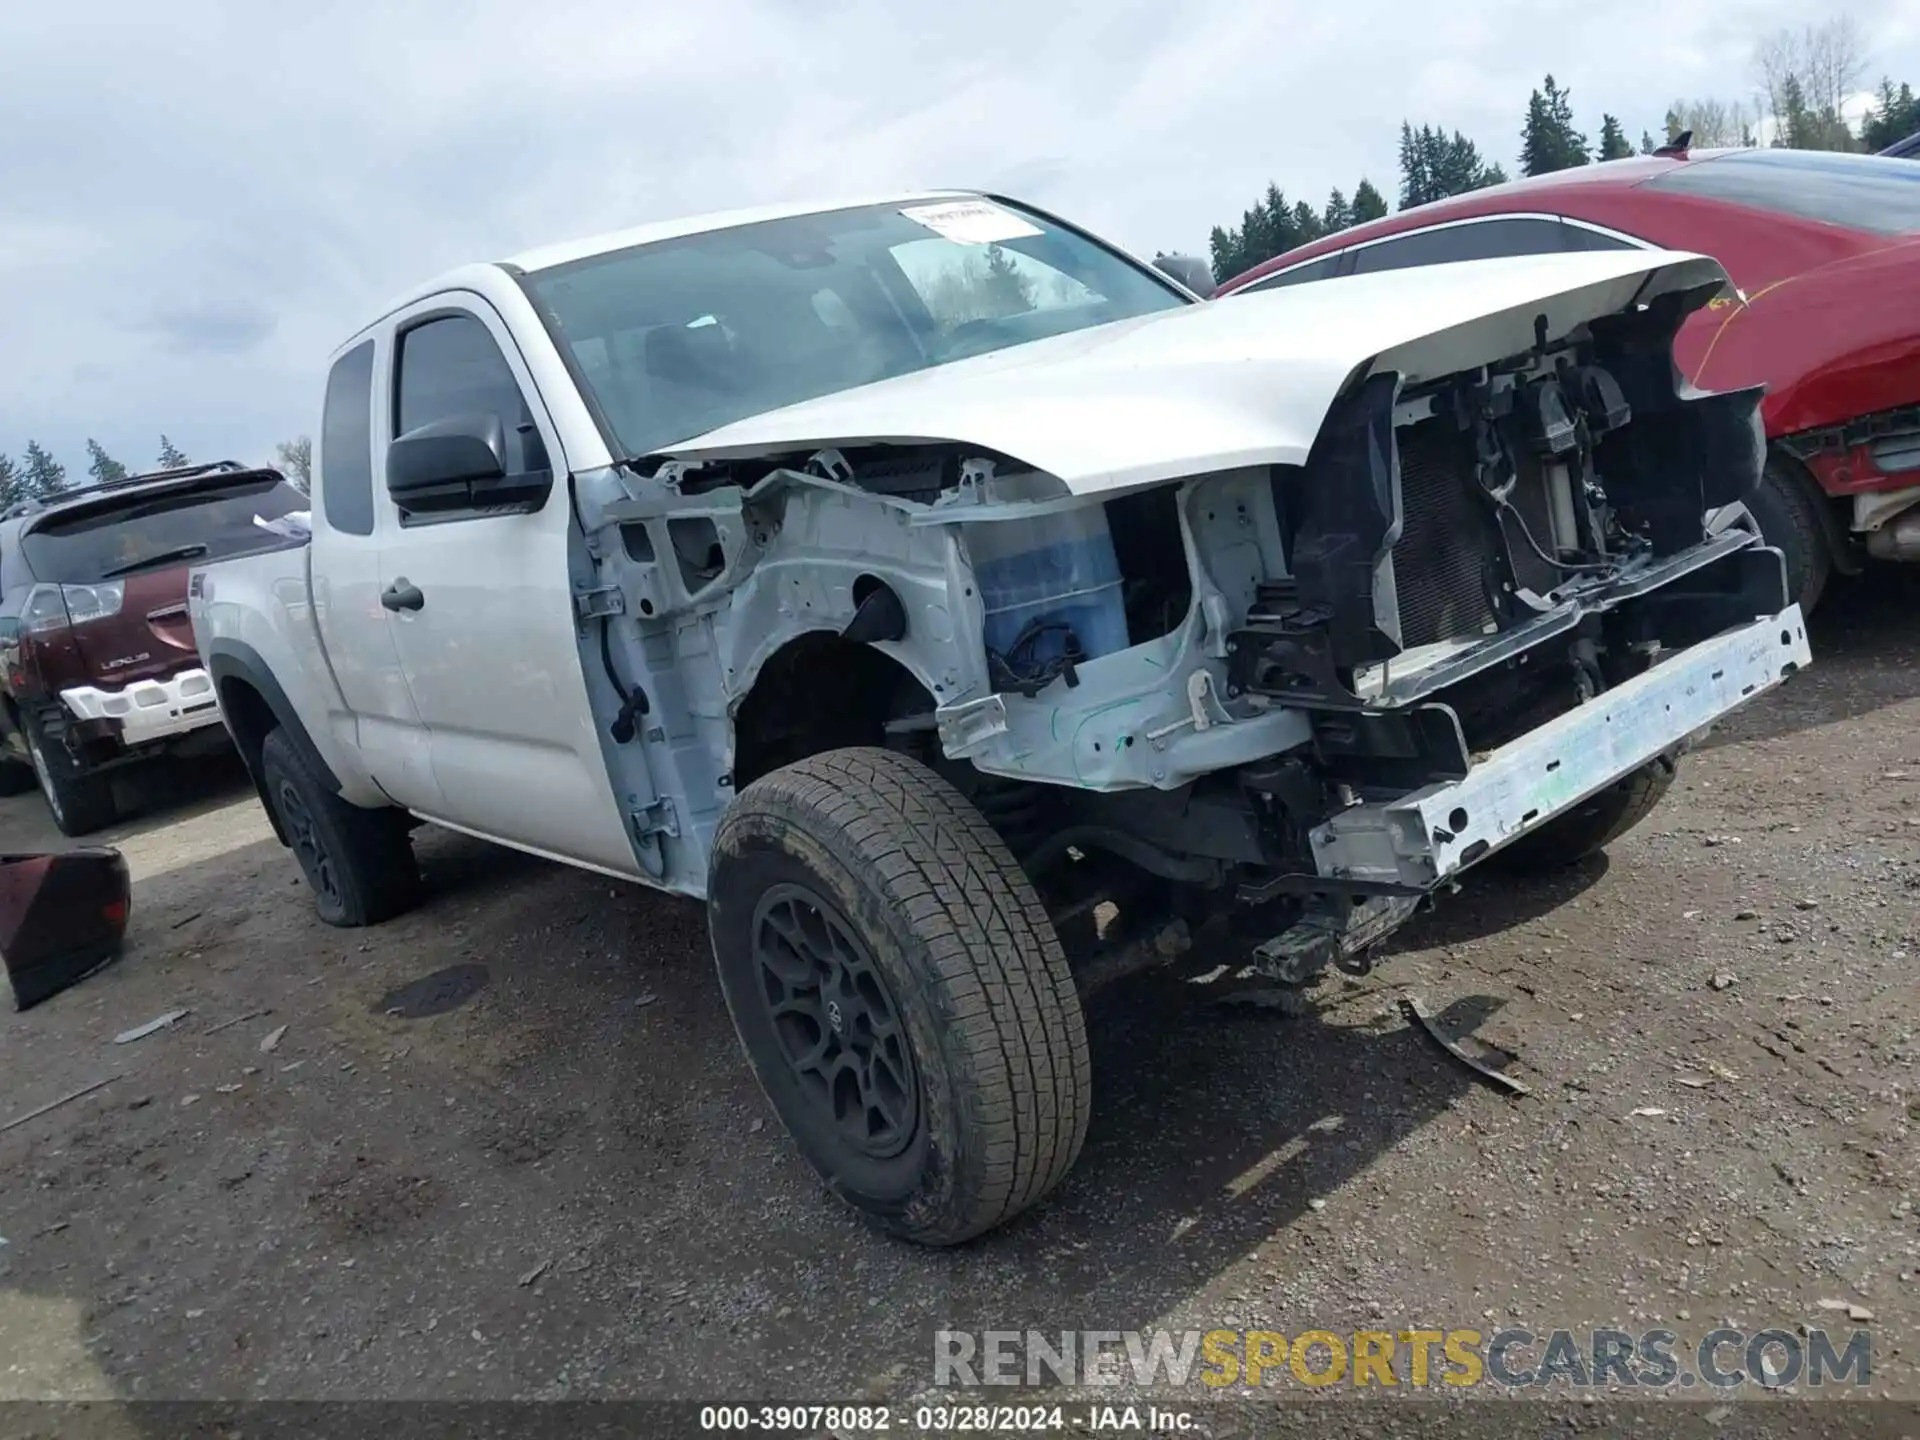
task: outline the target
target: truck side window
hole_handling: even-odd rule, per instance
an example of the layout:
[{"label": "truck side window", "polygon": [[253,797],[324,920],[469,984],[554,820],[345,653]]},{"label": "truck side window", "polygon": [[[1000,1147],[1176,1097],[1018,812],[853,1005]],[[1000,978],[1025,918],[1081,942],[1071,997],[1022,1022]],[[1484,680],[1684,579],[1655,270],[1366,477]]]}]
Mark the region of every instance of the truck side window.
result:
[{"label": "truck side window", "polygon": [[370,339],[342,356],[331,369],[326,386],[321,430],[320,485],[323,509],[329,525],[338,532],[365,536],[374,532],[371,414],[374,344]]},{"label": "truck side window", "polygon": [[395,435],[405,434],[430,422],[466,415],[496,415],[506,434],[508,474],[520,474],[549,468],[544,446],[517,381],[486,326],[472,315],[452,315],[431,319],[400,334],[396,377]]}]

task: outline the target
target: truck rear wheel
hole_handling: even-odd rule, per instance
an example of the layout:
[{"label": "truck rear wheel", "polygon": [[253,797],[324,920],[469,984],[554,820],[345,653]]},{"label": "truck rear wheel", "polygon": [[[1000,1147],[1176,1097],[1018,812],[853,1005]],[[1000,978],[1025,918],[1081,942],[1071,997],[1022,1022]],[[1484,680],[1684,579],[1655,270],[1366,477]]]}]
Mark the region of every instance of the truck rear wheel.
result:
[{"label": "truck rear wheel", "polygon": [[419,875],[402,811],[366,809],[350,804],[323,784],[283,729],[276,728],[266,736],[259,759],[263,784],[295,856],[315,896],[317,914],[327,924],[349,928],[377,924],[410,908],[417,898]]},{"label": "truck rear wheel", "polygon": [[1090,1106],[1090,1064],[1082,1010],[1063,951],[1031,883],[988,822],[950,783],[905,755],[865,748],[829,751],[774,771],[745,788],[725,814],[716,837],[708,900],[710,932],[721,985],[751,1067],[803,1155],[836,1194],[896,1236],[927,1245],[952,1245],[988,1230],[1039,1201],[1063,1179],[1083,1144]]},{"label": "truck rear wheel", "polygon": [[64,746],[47,737],[34,717],[24,716],[22,726],[34,774],[57,827],[65,836],[76,837],[87,835],[111,825],[118,817],[117,805],[108,776],[85,773]]},{"label": "truck rear wheel", "polygon": [[1677,773],[1678,756],[1664,755],[1625,776],[1505,848],[1499,855],[1511,869],[1538,873],[1570,865],[1597,853],[1639,824],[1653,811],[1672,785]]}]

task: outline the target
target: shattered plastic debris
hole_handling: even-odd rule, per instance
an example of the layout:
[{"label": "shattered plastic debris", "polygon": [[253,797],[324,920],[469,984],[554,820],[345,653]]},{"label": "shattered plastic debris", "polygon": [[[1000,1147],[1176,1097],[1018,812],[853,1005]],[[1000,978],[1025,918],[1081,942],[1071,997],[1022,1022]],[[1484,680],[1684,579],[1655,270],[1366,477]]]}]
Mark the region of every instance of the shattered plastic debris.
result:
[{"label": "shattered plastic debris", "polygon": [[141,1025],[122,1032],[114,1037],[113,1044],[127,1044],[141,1039],[173,1025],[190,1013],[187,1009],[182,1008],[169,1012]]},{"label": "shattered plastic debris", "polygon": [[269,1032],[261,1041],[258,1047],[261,1053],[271,1053],[276,1050],[289,1029],[288,1025],[282,1024]]},{"label": "shattered plastic debris", "polygon": [[1451,1056],[1458,1062],[1515,1095],[1526,1096],[1532,1094],[1529,1086],[1471,1054],[1457,1041],[1443,1032],[1419,998],[1404,994],[1400,1000],[1401,1009]]},{"label": "shattered plastic debris", "polygon": [[1831,1312],[1844,1312],[1850,1320],[1857,1322],[1868,1322],[1874,1319],[1872,1311],[1856,1303],[1842,1299],[1821,1299],[1816,1302],[1816,1309]]}]

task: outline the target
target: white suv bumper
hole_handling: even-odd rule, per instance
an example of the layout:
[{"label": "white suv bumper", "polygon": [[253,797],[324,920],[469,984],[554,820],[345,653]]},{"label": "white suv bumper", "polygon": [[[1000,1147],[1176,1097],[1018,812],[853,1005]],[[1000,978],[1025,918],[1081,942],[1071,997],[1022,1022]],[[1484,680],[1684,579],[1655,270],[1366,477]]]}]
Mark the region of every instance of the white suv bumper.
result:
[{"label": "white suv bumper", "polygon": [[113,720],[120,723],[123,743],[133,746],[222,722],[212,681],[204,669],[194,667],[162,680],[136,682],[119,690],[82,686],[62,690],[61,699],[79,720]]},{"label": "white suv bumper", "polygon": [[1319,874],[1417,891],[1427,889],[1668,751],[1811,662],[1801,611],[1796,607],[1691,647],[1484,757],[1463,780],[1433,785],[1388,802],[1352,806],[1324,822],[1310,837]]}]

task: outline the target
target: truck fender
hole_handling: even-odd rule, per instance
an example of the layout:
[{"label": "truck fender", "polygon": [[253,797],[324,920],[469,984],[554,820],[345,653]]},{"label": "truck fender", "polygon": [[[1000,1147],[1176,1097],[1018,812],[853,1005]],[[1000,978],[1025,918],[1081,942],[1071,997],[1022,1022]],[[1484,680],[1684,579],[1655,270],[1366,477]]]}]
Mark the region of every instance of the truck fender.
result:
[{"label": "truck fender", "polygon": [[290,843],[266,789],[260,763],[262,747],[268,733],[277,726],[284,730],[311,770],[332,793],[339,794],[341,783],[314,743],[282,687],[258,652],[243,642],[222,637],[212,641],[205,659],[214,684],[222,718],[247,768],[277,838],[284,845]]}]

